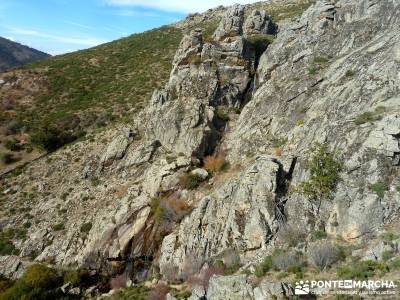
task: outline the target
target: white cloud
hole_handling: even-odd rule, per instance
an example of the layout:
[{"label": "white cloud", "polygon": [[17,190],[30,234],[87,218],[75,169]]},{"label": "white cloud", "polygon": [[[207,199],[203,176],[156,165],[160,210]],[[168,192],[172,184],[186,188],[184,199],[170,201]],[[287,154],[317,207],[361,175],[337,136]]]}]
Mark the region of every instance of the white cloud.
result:
[{"label": "white cloud", "polygon": [[95,46],[107,42],[106,40],[101,39],[93,37],[75,37],[61,36],[33,30],[20,28],[10,28],[10,32],[15,35],[31,36],[35,37],[48,39],[54,41],[68,44],[77,45],[88,47]]},{"label": "white cloud", "polygon": [[114,6],[137,6],[162,10],[188,13],[191,12],[202,12],[210,8],[216,7],[220,5],[228,6],[236,3],[243,4],[247,4],[257,2],[260,0],[194,0],[134,0],[104,0],[106,4]]}]

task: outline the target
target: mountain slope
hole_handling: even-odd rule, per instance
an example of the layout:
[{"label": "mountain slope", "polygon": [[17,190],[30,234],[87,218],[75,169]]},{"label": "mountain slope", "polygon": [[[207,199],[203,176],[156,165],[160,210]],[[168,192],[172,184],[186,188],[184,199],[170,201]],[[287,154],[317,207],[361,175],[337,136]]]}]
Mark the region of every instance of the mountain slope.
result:
[{"label": "mountain slope", "polygon": [[18,67],[25,64],[31,63],[35,61],[42,60],[50,57],[50,55],[26,46],[20,44],[4,38],[0,37],[0,72],[4,71],[8,69]]},{"label": "mountain slope", "polygon": [[[214,32],[225,9],[219,8],[210,10],[203,14],[190,15],[184,20],[172,25],[148,31],[90,49],[55,57],[23,67],[0,75],[0,80],[5,81],[0,86],[0,141],[16,140],[22,142],[24,150],[11,153],[12,157],[6,164],[0,160],[0,170],[7,171],[38,156],[28,153],[32,148],[48,151],[97,130],[101,130],[111,123],[133,120],[147,103],[154,89],[163,87],[168,80],[172,60],[183,34],[195,28],[203,28],[206,39]],[[247,6],[245,14],[248,15],[255,8],[268,9],[275,20],[282,20],[300,15],[313,1],[307,0],[298,0],[294,1],[276,1],[271,4],[262,2]],[[10,155],[9,151],[0,145],[0,155]],[[42,136],[43,131],[49,133]]]},{"label": "mountain slope", "polygon": [[[301,5],[284,8],[290,19],[270,18],[268,12],[238,5],[208,13],[223,18],[215,25],[206,15],[194,15],[174,27],[194,29],[184,33],[173,58],[171,71],[163,86],[157,89],[132,118],[68,145],[1,178],[0,216],[1,232],[0,262],[7,267],[0,271],[7,277],[20,278],[25,269],[32,275],[31,263],[42,263],[61,269],[52,282],[65,282],[64,290],[71,298],[96,297],[113,289],[106,297],[129,299],[153,298],[182,299],[201,300],[294,298],[293,283],[298,280],[353,279],[394,280],[400,273],[400,226],[400,76],[400,4],[394,1],[342,0],[336,2],[318,1],[296,18],[291,12],[300,10]],[[27,283],[25,275],[6,294]],[[195,27],[205,21],[210,21],[204,30]],[[321,289],[312,292],[333,293],[337,291]],[[61,292],[47,288],[43,292]],[[260,3],[267,10],[270,4]]]}]

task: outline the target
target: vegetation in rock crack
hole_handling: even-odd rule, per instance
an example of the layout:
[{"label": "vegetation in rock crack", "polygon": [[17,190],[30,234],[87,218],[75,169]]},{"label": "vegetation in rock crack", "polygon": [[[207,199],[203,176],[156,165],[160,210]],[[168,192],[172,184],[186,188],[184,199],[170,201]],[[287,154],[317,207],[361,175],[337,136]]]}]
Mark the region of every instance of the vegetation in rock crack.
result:
[{"label": "vegetation in rock crack", "polygon": [[87,276],[88,278],[88,272],[84,269],[78,269],[76,270],[69,270],[64,273],[63,280],[64,284],[70,283],[74,286],[76,286],[80,284]]},{"label": "vegetation in rock crack", "polygon": [[82,224],[82,225],[80,229],[81,232],[83,233],[87,233],[91,230],[92,226],[92,224],[93,223],[90,222],[86,223]]},{"label": "vegetation in rock crack", "polygon": [[263,54],[270,44],[274,41],[274,36],[272,35],[268,35],[256,34],[250,36],[246,38],[247,42],[251,44],[254,47],[256,56],[258,58]]},{"label": "vegetation in rock crack", "polygon": [[181,176],[179,181],[182,188],[191,190],[195,189],[200,186],[200,185],[204,180],[202,177],[196,174],[188,173],[185,174]]},{"label": "vegetation in rock crack", "polygon": [[225,171],[229,169],[230,165],[228,161],[226,161],[225,154],[223,153],[218,153],[213,155],[207,156],[204,159],[204,168],[211,174],[216,174],[216,173]]},{"label": "vegetation in rock crack", "polygon": [[312,156],[308,163],[308,167],[310,174],[308,181],[303,181],[300,185],[301,192],[310,198],[316,200],[329,199],[333,191],[340,180],[340,173],[343,168],[343,163],[342,163],[338,153],[334,151],[330,151],[327,144],[318,144],[314,147]]},{"label": "vegetation in rock crack", "polygon": [[156,224],[158,224],[178,222],[189,212],[191,208],[184,199],[183,199],[173,194],[172,195],[155,197],[151,199],[150,206],[153,217]]},{"label": "vegetation in rock crack", "polygon": [[385,110],[385,108],[383,107],[378,107],[373,111],[369,111],[362,113],[359,115],[357,117],[354,121],[355,124],[357,125],[361,125],[366,123],[370,123],[381,120],[382,118],[382,114]]},{"label": "vegetation in rock crack", "polygon": [[388,188],[387,185],[388,184],[383,183],[385,182],[379,181],[370,186],[371,190],[378,195],[379,198],[383,198]]}]

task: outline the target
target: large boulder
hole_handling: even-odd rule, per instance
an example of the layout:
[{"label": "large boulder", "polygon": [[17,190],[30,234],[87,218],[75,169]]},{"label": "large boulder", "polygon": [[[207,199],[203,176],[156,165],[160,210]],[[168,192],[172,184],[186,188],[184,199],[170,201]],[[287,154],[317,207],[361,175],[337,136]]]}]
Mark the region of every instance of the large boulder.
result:
[{"label": "large boulder", "polygon": [[214,275],[210,280],[208,289],[207,294],[207,299],[218,300],[246,300],[253,299],[253,293],[251,285],[247,281],[246,275],[219,276]]}]

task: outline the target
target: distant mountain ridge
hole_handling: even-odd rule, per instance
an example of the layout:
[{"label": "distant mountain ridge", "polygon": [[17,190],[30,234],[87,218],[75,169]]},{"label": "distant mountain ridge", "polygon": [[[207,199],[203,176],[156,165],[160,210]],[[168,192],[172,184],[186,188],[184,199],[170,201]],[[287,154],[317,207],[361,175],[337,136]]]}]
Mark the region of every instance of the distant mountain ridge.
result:
[{"label": "distant mountain ridge", "polygon": [[50,57],[50,55],[46,53],[37,50],[12,41],[2,37],[0,37],[0,72],[29,63],[40,60]]}]

